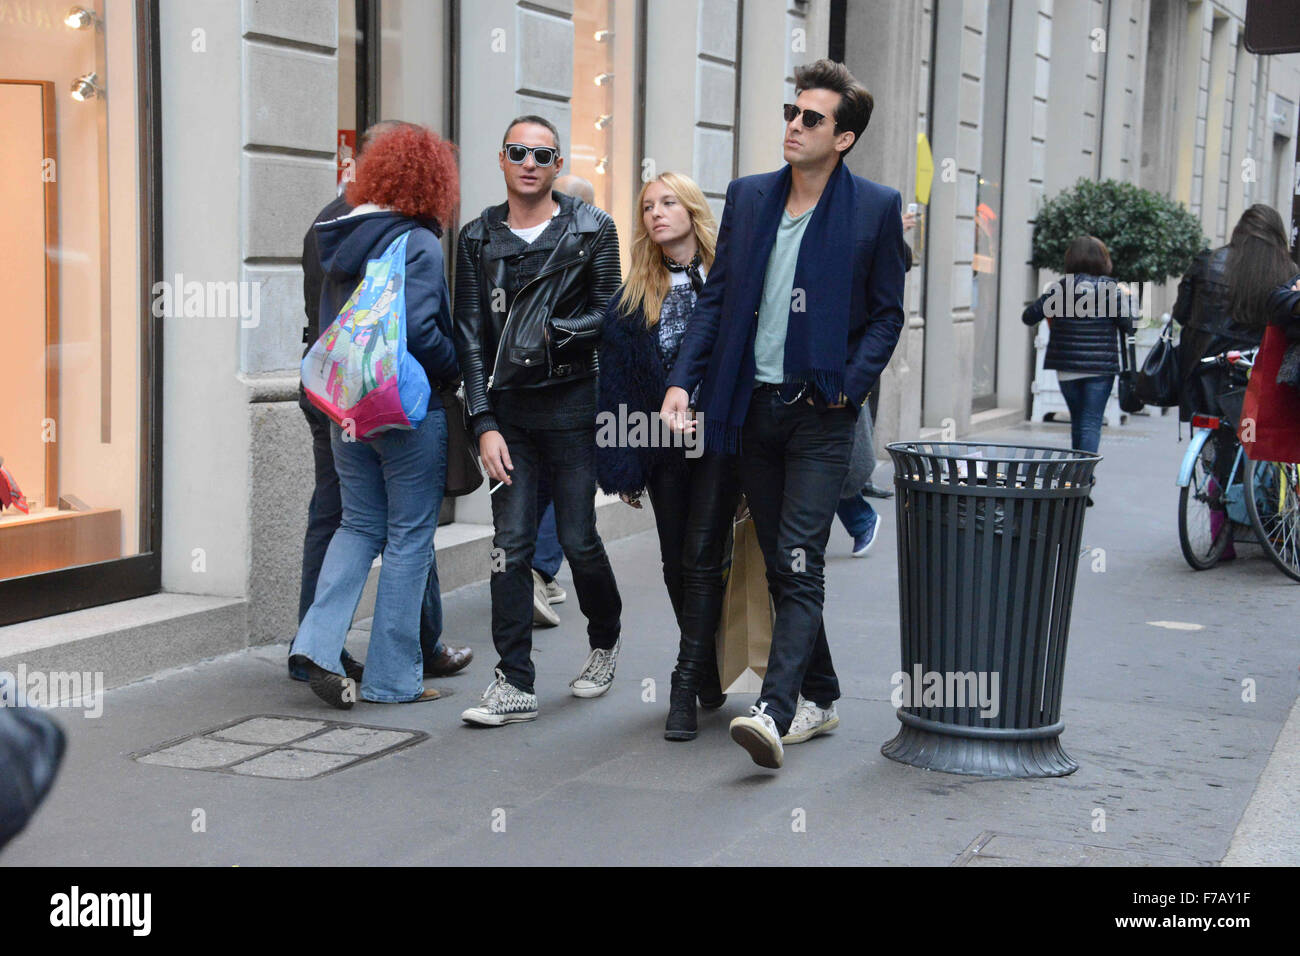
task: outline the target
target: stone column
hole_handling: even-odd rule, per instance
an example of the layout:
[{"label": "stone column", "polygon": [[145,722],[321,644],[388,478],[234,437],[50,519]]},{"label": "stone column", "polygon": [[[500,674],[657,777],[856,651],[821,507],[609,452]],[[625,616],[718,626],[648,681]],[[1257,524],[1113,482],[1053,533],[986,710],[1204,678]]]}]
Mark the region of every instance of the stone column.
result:
[{"label": "stone column", "polygon": [[[882,0],[876,3],[848,3],[845,32],[845,64],[873,95],[874,109],[869,126],[846,160],[849,169],[856,174],[899,190],[904,206],[915,201],[915,175],[917,110],[923,93],[919,66],[929,44],[928,18],[923,18],[922,5],[911,0]],[[916,267],[908,275],[909,292],[905,299],[908,321],[891,362],[882,375],[876,426],[877,455],[885,458],[884,445],[900,437],[914,437],[920,425],[919,391],[925,322],[919,312],[915,290],[922,276]]]},{"label": "stone column", "polygon": [[243,3],[241,116],[240,237],[243,280],[259,290],[260,316],[239,322],[241,378],[247,387],[249,551],[248,555],[249,643],[264,643],[287,640],[296,632],[302,551],[308,501],[315,483],[310,435],[297,404],[304,312],[300,259],[304,232],[336,191],[337,65],[337,5],[329,0],[262,0]]}]

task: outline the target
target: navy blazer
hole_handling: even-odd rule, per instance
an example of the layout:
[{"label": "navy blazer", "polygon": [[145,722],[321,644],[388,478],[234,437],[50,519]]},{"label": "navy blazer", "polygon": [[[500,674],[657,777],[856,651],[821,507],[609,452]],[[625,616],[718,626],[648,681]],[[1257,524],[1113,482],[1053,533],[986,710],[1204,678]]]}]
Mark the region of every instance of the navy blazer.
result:
[{"label": "navy blazer", "polygon": [[[855,230],[842,241],[854,243],[854,271],[850,300],[835,305],[849,311],[849,327],[843,391],[854,409],[864,402],[891,356],[904,324],[903,293],[907,261],[903,236],[901,196],[897,190],[855,176],[858,208],[854,215]],[[720,322],[756,322],[768,260],[777,230],[760,235],[756,218],[764,198],[782,177],[782,169],[769,173],[738,178],[729,184],[718,236],[715,259],[684,336],[667,384],[691,391],[714,369],[713,350]]]}]

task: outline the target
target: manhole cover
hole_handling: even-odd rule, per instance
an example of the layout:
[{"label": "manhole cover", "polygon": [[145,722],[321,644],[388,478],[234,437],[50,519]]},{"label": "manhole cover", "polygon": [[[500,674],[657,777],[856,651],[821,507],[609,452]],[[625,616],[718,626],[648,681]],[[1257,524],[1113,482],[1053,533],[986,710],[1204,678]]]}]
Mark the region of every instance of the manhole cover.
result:
[{"label": "manhole cover", "polygon": [[325,719],[308,719],[275,715],[254,715],[166,742],[129,756],[144,764],[271,778],[296,780],[311,779],[401,750],[426,739],[426,732],[348,723]]}]

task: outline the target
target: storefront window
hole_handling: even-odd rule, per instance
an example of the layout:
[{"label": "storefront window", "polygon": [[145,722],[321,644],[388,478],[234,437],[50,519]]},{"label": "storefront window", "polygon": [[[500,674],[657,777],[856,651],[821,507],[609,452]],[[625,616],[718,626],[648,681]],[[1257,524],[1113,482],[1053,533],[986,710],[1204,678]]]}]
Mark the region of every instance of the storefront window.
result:
[{"label": "storefront window", "polygon": [[571,107],[570,153],[564,170],[592,182],[596,205],[614,216],[626,262],[626,246],[631,234],[636,194],[641,184],[636,158],[639,150],[638,135],[642,115],[636,87],[640,49],[639,26],[642,13],[636,0],[575,0],[573,7],[574,41],[574,62]]},{"label": "storefront window", "polygon": [[[140,117],[140,86],[149,80],[141,47],[151,31],[132,2],[71,4],[33,1],[0,5],[0,259],[5,269],[5,345],[0,358],[0,584],[70,568],[140,556],[153,548],[154,476],[150,459],[153,374],[148,291],[152,278],[151,208],[147,200],[148,162],[141,159],[152,126]],[[0,623],[114,598],[92,586],[78,595],[47,590],[39,608],[27,601],[20,613],[13,587],[0,591]]]},{"label": "storefront window", "polygon": [[340,183],[347,177],[355,156],[357,136],[378,119],[379,83],[377,37],[379,10],[376,0],[338,0],[338,92],[337,155]]},{"label": "storefront window", "polygon": [[571,154],[567,171],[591,181],[595,192],[595,205],[609,211],[613,204],[612,160],[614,109],[613,91],[616,78],[613,56],[613,29],[614,3],[610,0],[577,0],[574,5],[574,75],[572,101]]},{"label": "storefront window", "polygon": [[1000,249],[1007,79],[1007,56],[1010,26],[1010,0],[993,0],[988,4],[986,67],[984,81],[981,163],[977,178],[974,245],[972,261],[973,273],[974,351],[972,409],[979,412],[997,405],[997,379]]}]

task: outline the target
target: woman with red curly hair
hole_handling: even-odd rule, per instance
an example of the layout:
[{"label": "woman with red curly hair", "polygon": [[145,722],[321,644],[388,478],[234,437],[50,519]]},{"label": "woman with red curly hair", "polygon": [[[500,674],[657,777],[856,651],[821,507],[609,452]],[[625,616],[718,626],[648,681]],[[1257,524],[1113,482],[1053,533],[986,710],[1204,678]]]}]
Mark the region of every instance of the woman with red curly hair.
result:
[{"label": "woman with red curly hair", "polygon": [[[356,441],[331,424],[331,442],[343,506],[342,520],[326,551],[312,605],[300,624],[289,663],[306,671],[313,691],[329,704],[346,710],[357,700],[394,703],[436,699],[438,691],[423,687],[423,666],[419,635],[421,604],[434,551],[433,539],[444,490],[448,425],[440,402],[434,401],[416,429],[384,431],[371,441]],[[408,351],[422,366],[435,396],[459,377],[442,251],[437,239],[459,193],[454,148],[425,127],[402,123],[380,133],[362,153],[346,199],[355,207],[348,215],[315,226],[323,277],[320,305],[320,329],[327,329],[365,275],[367,262],[379,258],[399,236],[407,235],[404,289]],[[360,687],[342,673],[341,652],[372,561],[382,551],[383,557],[370,640]]]}]

